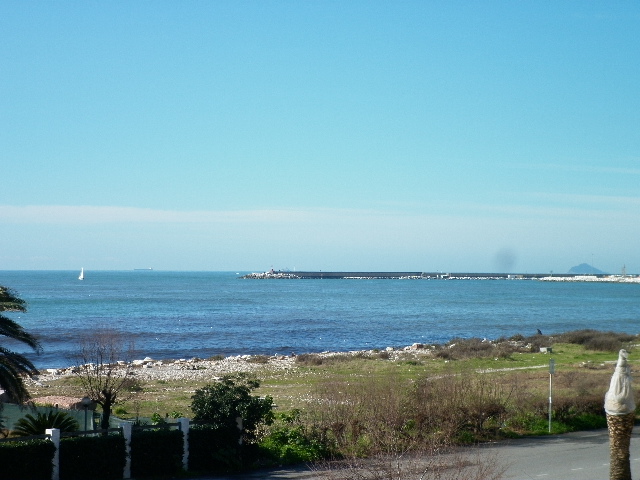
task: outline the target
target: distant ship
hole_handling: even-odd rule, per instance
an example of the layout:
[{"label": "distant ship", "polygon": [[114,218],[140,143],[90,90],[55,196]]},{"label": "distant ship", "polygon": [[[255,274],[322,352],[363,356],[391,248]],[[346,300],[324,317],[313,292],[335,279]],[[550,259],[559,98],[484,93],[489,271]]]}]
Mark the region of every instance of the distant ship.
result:
[{"label": "distant ship", "polygon": [[150,267],[149,267],[147,268],[134,268],[134,271],[149,271],[154,269]]},{"label": "distant ship", "polygon": [[81,271],[78,278],[80,280],[84,280],[84,270],[85,269],[81,268]]}]

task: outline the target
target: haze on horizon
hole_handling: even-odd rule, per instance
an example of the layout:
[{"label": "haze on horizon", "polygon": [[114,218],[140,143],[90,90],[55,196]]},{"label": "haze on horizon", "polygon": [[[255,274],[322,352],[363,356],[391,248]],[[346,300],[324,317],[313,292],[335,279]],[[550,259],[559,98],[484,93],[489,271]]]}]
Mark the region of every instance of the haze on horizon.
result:
[{"label": "haze on horizon", "polygon": [[240,2],[48,2],[5,2],[0,8],[0,90],[0,159],[4,181],[0,194],[0,270],[125,270],[150,266],[158,270],[259,271],[274,269],[323,270],[561,273],[584,262],[608,273],[640,273],[640,50],[638,2],[432,2],[416,1],[290,2],[269,0]]}]

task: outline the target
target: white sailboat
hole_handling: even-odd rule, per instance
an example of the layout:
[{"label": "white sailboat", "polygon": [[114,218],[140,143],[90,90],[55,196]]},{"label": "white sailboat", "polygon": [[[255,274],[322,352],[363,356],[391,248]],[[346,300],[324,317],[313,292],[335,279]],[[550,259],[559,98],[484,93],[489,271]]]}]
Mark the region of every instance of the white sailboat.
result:
[{"label": "white sailboat", "polygon": [[84,270],[82,267],[81,270],[80,274],[78,278],[80,280],[84,280]]}]

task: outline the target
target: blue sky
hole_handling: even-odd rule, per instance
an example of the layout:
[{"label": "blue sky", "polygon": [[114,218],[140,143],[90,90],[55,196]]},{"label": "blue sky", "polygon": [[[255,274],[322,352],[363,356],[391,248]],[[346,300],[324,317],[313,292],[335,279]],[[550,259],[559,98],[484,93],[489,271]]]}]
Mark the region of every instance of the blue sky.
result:
[{"label": "blue sky", "polygon": [[639,2],[545,1],[407,1],[369,1],[3,2],[0,6],[0,156],[3,182],[0,191],[0,269],[125,269],[261,271],[265,269],[562,272],[584,261],[608,272],[640,272],[640,6]]}]

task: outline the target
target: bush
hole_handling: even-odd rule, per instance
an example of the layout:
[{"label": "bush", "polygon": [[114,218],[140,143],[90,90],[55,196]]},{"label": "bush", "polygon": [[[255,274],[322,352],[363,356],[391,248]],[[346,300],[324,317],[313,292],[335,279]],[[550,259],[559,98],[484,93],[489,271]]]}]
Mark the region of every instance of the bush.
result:
[{"label": "bush", "polygon": [[[206,386],[196,391],[192,398],[191,408],[194,414],[194,421],[212,426],[220,432],[229,444],[237,444],[241,437],[244,443],[252,443],[255,439],[257,427],[261,424],[270,424],[273,420],[273,401],[271,397],[262,398],[251,395],[252,391],[260,386],[259,381],[245,374],[237,374],[233,375],[225,375],[218,383]],[[240,433],[237,418],[242,418],[242,428]]]},{"label": "bush", "polygon": [[179,430],[164,430],[158,430],[134,431],[132,435],[131,446],[131,472],[133,477],[156,476],[168,476],[178,472],[182,469],[183,440],[183,433]]},{"label": "bush", "polygon": [[595,351],[615,352],[629,344],[638,340],[638,336],[623,333],[619,333],[610,331],[606,332],[590,329],[584,329],[575,331],[567,332],[555,337],[555,341],[561,343],[570,343],[584,346],[587,349]]},{"label": "bush", "polygon": [[17,480],[50,479],[52,475],[52,461],[55,450],[55,446],[50,440],[39,440],[19,441],[0,444],[0,461],[2,478]]},{"label": "bush", "polygon": [[241,447],[236,437],[236,442],[230,442],[227,440],[228,432],[221,432],[221,428],[210,425],[193,425],[189,431],[189,470],[200,472],[223,472],[236,471],[241,469],[243,465],[241,451]]},{"label": "bush", "polygon": [[460,338],[454,338],[446,345],[439,345],[434,353],[435,357],[447,360],[451,360],[473,358],[486,358],[491,357],[508,358],[518,349],[512,344],[507,342],[501,341],[492,342],[477,338],[464,339]]},{"label": "bush", "polygon": [[314,354],[301,354],[296,356],[296,363],[301,364],[307,366],[318,366],[323,364],[323,359],[320,355]]},{"label": "bush", "polygon": [[269,361],[270,357],[266,355],[253,355],[248,358],[248,363],[263,364],[267,364]]},{"label": "bush", "polygon": [[110,480],[121,479],[126,460],[125,441],[122,435],[104,435],[92,437],[84,437],[62,438],[60,444],[60,480],[83,480],[89,478],[97,480]]},{"label": "bush", "polygon": [[350,353],[341,353],[324,356],[319,354],[301,354],[296,356],[296,363],[307,366],[333,365],[351,362],[364,359],[365,360],[383,359],[390,358],[388,352],[376,352],[372,355],[366,352],[354,352]]},{"label": "bush", "polygon": [[278,415],[275,423],[260,441],[260,448],[263,454],[277,464],[293,464],[316,461],[329,455],[329,448],[319,432],[312,427],[310,428],[301,421],[301,413],[298,409]]}]

